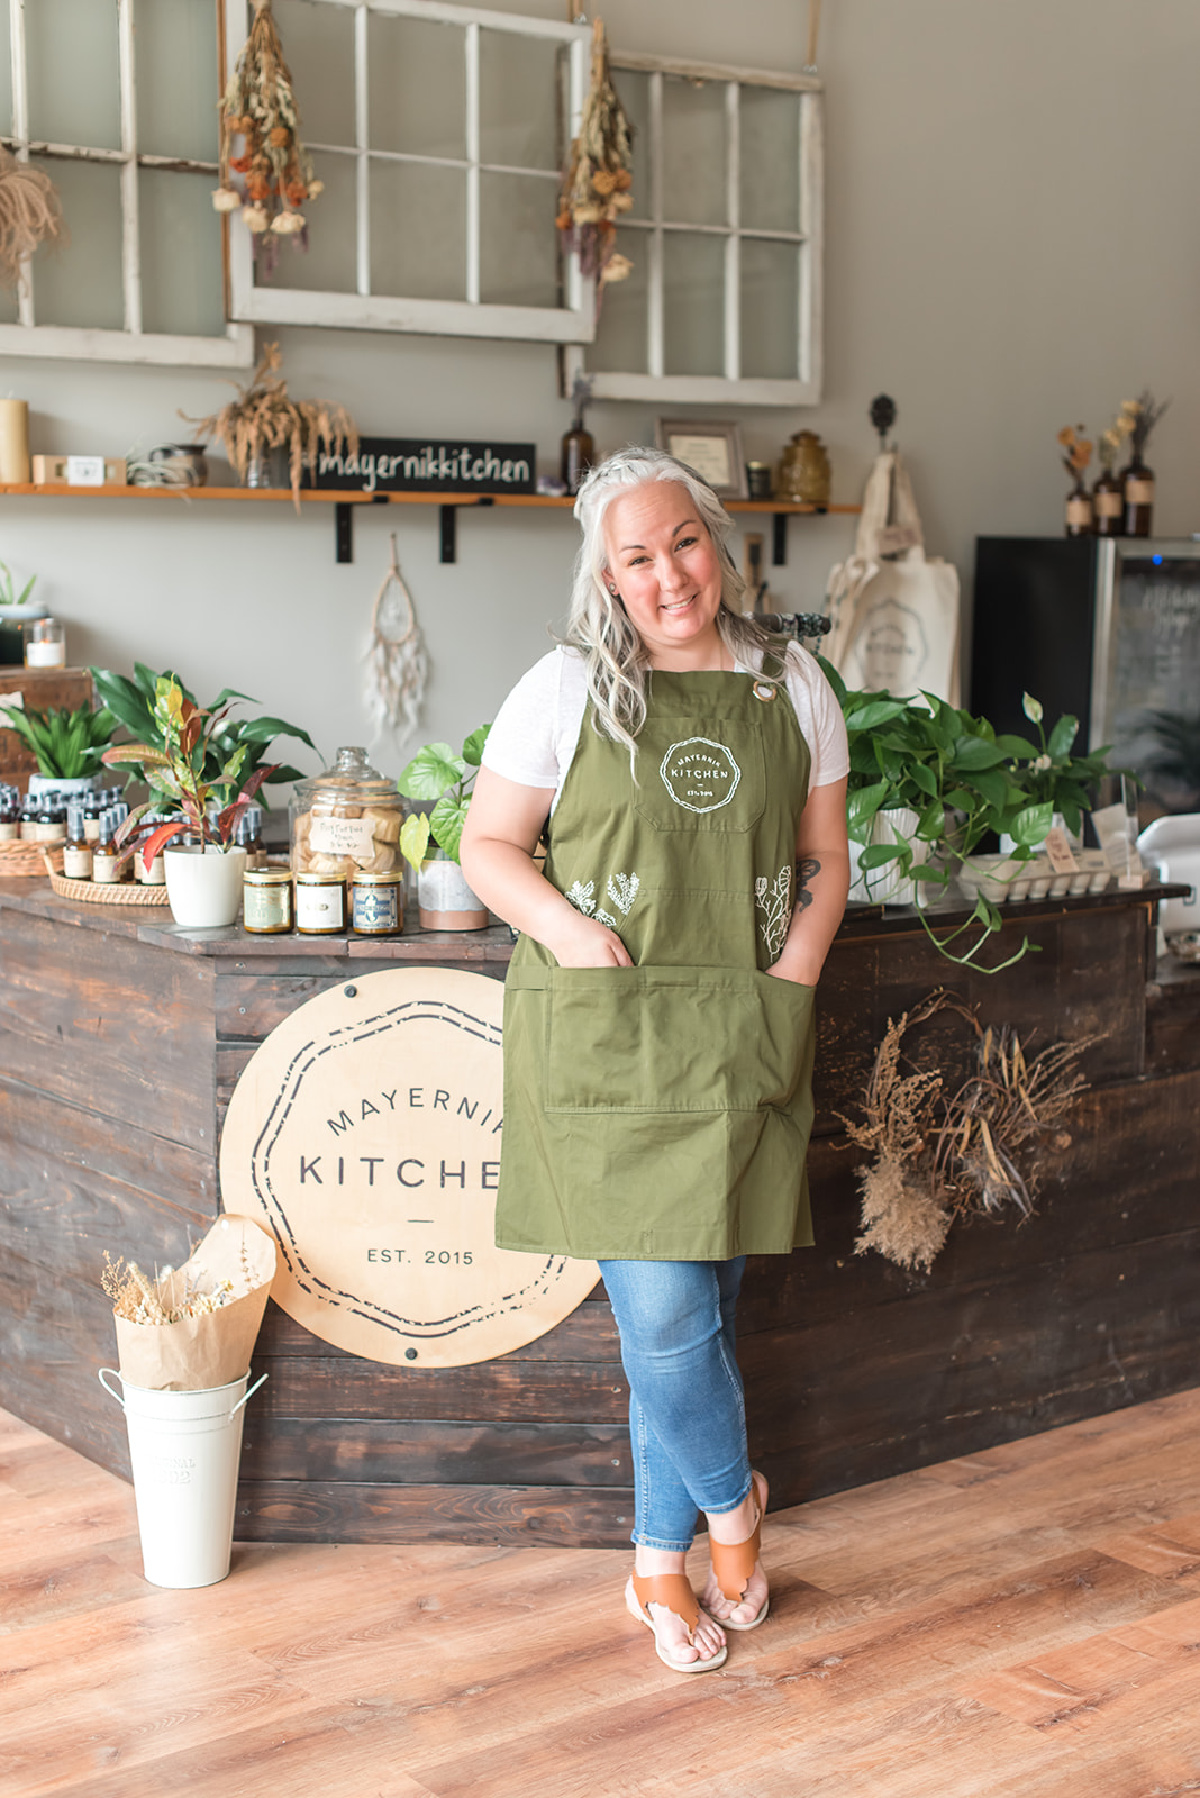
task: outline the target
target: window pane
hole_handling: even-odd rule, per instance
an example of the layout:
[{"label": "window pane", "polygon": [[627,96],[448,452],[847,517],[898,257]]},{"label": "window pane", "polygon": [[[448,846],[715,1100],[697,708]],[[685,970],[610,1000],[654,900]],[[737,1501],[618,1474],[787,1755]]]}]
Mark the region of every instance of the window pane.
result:
[{"label": "window pane", "polygon": [[35,158],[30,160],[51,176],[58,188],[70,240],[62,247],[43,247],[33,259],[36,324],[121,329],[125,326],[121,263],[123,238],[120,199],[120,172],[116,166]]},{"label": "window pane", "polygon": [[373,13],[369,17],[369,60],[370,145],[372,149],[462,159],[466,156],[465,113],[465,31],[458,26]]},{"label": "window pane", "polygon": [[560,303],[558,257],[554,219],[556,204],[556,183],[545,178],[483,172],[480,177],[481,248],[480,297],[483,303],[555,307]]},{"label": "window pane", "polygon": [[301,136],[302,142],[351,147],[355,145],[354,9],[310,0],[276,0],[273,9],[301,113]]},{"label": "window pane", "polygon": [[9,52],[9,0],[0,0],[0,135],[10,135],[12,128],[12,105],[11,60]]},{"label": "window pane", "polygon": [[800,95],[784,91],[742,86],[740,90],[740,216],[742,227],[797,232],[800,228]]},{"label": "window pane", "polygon": [[[356,201],[355,158],[350,155],[313,152],[314,173],[325,185],[325,191],[305,206],[309,242],[307,250],[300,248],[296,237],[283,240],[278,248],[276,268],[269,276],[265,273],[261,253],[256,264],[255,285],[308,291],[349,292],[356,291]],[[231,232],[245,229],[236,213],[230,223]]]},{"label": "window pane", "polygon": [[466,175],[461,169],[370,159],[371,292],[392,297],[466,299]]},{"label": "window pane", "polygon": [[679,77],[665,77],[663,83],[663,145],[662,149],[663,217],[670,222],[728,224],[726,173],[727,157],[726,84],[713,82],[696,83]]},{"label": "window pane", "polygon": [[633,138],[634,208],[631,217],[649,218],[651,201],[649,176],[650,156],[649,107],[650,76],[643,72],[615,70],[612,77],[614,86],[625,110]]},{"label": "window pane", "polygon": [[139,172],[139,237],[144,331],[197,336],[220,336],[225,332],[220,219],[211,206],[212,176],[141,168]]},{"label": "window pane", "polygon": [[36,141],[115,149],[120,148],[117,7],[113,0],[38,0],[38,4],[25,6],[30,135]]},{"label": "window pane", "polygon": [[585,349],[585,365],[590,372],[648,373],[648,276],[651,240],[648,232],[632,229],[618,229],[617,250],[633,263],[632,271],[625,281],[604,287],[595,343]]},{"label": "window pane", "polygon": [[724,375],[724,288],[725,238],[670,232],[664,234],[663,251],[664,273],[664,372],[668,375]]},{"label": "window pane", "polygon": [[799,249],[796,245],[742,238],[740,245],[740,341],[741,373],[744,378],[799,378]]},{"label": "window pane", "polygon": [[213,97],[219,92],[215,0],[136,0],[134,15],[136,39],[137,146],[142,152],[215,162],[218,151],[217,115]]},{"label": "window pane", "polygon": [[483,29],[480,34],[480,158],[486,163],[557,171],[565,129],[565,56],[554,42]]}]

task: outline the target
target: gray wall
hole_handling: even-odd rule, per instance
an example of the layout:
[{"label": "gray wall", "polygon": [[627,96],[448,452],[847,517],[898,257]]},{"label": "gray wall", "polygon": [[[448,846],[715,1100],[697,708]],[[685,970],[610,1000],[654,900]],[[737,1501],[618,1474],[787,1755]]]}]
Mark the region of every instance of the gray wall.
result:
[{"label": "gray wall", "polygon": [[[1187,0],[828,0],[821,50],[828,120],[826,400],[812,413],[760,410],[741,414],[747,455],[773,459],[790,431],[813,424],[831,445],[835,499],[857,501],[873,447],[866,407],[881,388],[893,393],[931,551],[956,560],[968,587],[976,532],[1057,532],[1064,488],[1054,433],[1067,421],[1096,430],[1145,383],[1174,402],[1153,443],[1162,534],[1200,528],[1197,484],[1199,287],[1196,188],[1200,127],[1193,91],[1200,50],[1200,7]],[[433,509],[371,508],[357,512],[354,564],[334,564],[332,509],[311,506],[299,520],[285,505],[2,500],[0,559],[40,577],[39,593],[69,622],[72,662],[175,664],[204,696],[230,683],[310,728],[323,750],[368,736],[359,695],[371,601],[387,566],[387,532],[394,528],[429,646],[433,673],[420,737],[458,737],[487,717],[560,620],[576,532],[566,512],[463,514],[456,567],[439,567]],[[552,470],[569,410],[557,396],[554,350],[535,346],[293,330],[278,332],[293,393],[342,400],[366,432],[416,436],[435,431],[538,440],[542,469]],[[188,372],[6,359],[0,389],[30,399],[34,450],[120,453],[179,435],[176,409],[199,416],[228,397],[224,379]],[[793,0],[609,0],[604,10],[615,46],[763,67],[802,65],[804,9]],[[793,521],[789,566],[772,573],[772,589],[788,609],[818,604],[829,565],[852,545],[851,521]],[[652,437],[654,408],[608,404],[592,414],[601,449]],[[381,742],[376,759],[391,772],[407,758],[403,746]],[[559,0],[505,7],[561,17]]]}]

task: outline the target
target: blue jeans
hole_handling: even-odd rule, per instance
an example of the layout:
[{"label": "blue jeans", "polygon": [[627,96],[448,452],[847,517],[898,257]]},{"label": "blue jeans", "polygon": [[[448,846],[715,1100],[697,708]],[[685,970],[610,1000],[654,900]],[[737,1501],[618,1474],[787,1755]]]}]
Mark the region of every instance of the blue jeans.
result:
[{"label": "blue jeans", "polygon": [[619,1329],[622,1361],[631,1390],[630,1428],[635,1477],[635,1543],[662,1550],[685,1551],[690,1547],[700,1512],[719,1513],[735,1509],[751,1490],[742,1382],[735,1354],[734,1315],[746,1257],[720,1262],[603,1261],[599,1265]]}]

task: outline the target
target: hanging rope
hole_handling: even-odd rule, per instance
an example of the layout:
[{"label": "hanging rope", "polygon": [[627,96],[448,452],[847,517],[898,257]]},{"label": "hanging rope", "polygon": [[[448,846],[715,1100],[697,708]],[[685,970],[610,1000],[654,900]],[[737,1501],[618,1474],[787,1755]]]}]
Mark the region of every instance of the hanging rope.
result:
[{"label": "hanging rope", "polygon": [[374,601],[371,624],[371,638],[367,656],[368,671],[364,696],[368,712],[380,732],[390,728],[402,743],[416,727],[427,681],[427,658],[412,598],[399,568],[396,535],[391,534],[391,563]]}]

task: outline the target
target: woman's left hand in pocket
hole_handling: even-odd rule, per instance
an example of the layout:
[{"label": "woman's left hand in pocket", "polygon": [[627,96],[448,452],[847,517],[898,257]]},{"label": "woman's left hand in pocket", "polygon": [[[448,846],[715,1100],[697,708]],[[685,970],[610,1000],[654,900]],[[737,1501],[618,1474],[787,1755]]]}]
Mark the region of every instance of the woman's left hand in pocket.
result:
[{"label": "woman's left hand in pocket", "polygon": [[820,965],[807,962],[800,955],[790,955],[785,951],[778,961],[765,971],[771,976],[797,984],[812,987],[816,987],[821,971]]}]

